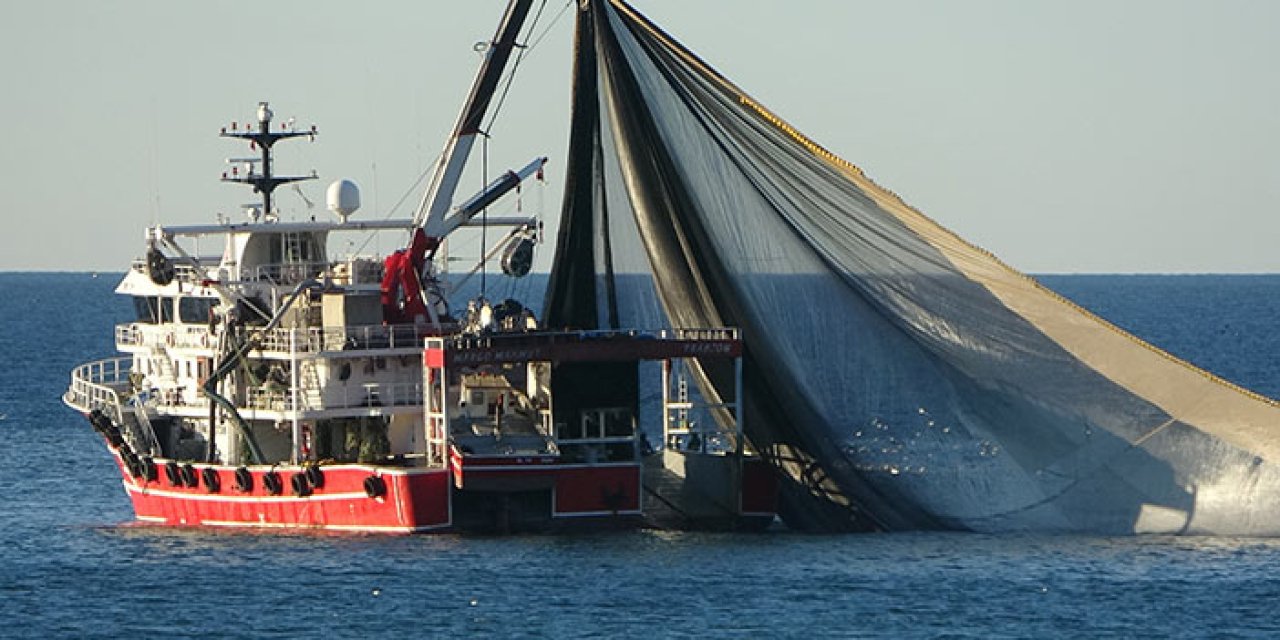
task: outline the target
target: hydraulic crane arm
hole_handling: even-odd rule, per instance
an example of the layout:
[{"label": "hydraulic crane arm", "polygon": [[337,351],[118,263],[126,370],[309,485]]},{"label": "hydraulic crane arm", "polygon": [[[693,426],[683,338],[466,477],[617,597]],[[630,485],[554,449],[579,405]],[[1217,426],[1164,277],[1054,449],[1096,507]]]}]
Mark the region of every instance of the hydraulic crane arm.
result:
[{"label": "hydraulic crane arm", "polygon": [[437,239],[445,237],[444,221],[476,137],[484,134],[480,127],[516,42],[517,37],[528,15],[533,0],[511,0],[496,34],[488,49],[454,129],[435,168],[430,185],[414,218],[415,227],[424,229],[428,237]]}]

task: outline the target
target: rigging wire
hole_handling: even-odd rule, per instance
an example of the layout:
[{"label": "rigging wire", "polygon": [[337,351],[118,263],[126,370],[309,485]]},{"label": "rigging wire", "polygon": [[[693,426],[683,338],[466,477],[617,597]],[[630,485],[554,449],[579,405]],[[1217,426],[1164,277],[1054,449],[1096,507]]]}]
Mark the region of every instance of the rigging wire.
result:
[{"label": "rigging wire", "polygon": [[[531,48],[527,46],[516,45],[519,50],[515,59],[506,75],[506,81],[486,125],[482,128],[486,131],[491,129],[501,111],[521,63]],[[529,26],[530,34],[534,31],[545,7],[547,0],[542,0]]]},{"label": "rigging wire", "polygon": [[[488,174],[488,157],[489,135],[484,135],[482,139],[482,170],[481,175],[482,191],[485,186],[485,178]],[[487,244],[487,217],[488,205],[481,210],[481,237],[480,246],[482,251],[486,250]],[[481,283],[480,288],[480,297],[485,298],[487,291],[487,278],[486,257],[482,255],[480,262]]]},{"label": "rigging wire", "polygon": [[[400,206],[404,204],[407,199],[416,192],[419,187],[433,169],[441,154],[437,154],[436,158],[426,165],[426,167],[406,190],[396,202],[387,212],[382,219],[389,220]],[[365,239],[363,243],[353,251],[353,255],[357,254],[365,249],[375,236],[376,232],[370,231],[365,234]]]},{"label": "rigging wire", "polygon": [[[526,39],[527,44],[521,48],[512,66],[503,89],[494,107],[485,130],[490,129],[501,111],[514,80],[517,69],[525,57],[533,52],[559,22],[576,0],[567,0],[556,14],[540,33],[534,34],[545,9],[547,0],[542,0],[528,30],[532,39]],[[409,197],[416,192],[438,162],[441,154],[437,154],[433,160],[425,165],[424,169],[384,216],[383,220],[390,219]],[[374,237],[375,232],[369,232],[362,243],[353,250],[352,254],[356,255],[365,249]],[[487,176],[487,134],[484,149],[485,157],[483,174]],[[484,251],[482,240],[481,251]]]},{"label": "rigging wire", "polygon": [[535,48],[545,38],[554,26],[558,23],[570,6],[574,4],[575,0],[568,0],[548,25],[544,28],[543,32],[536,37],[528,47],[529,51]]}]

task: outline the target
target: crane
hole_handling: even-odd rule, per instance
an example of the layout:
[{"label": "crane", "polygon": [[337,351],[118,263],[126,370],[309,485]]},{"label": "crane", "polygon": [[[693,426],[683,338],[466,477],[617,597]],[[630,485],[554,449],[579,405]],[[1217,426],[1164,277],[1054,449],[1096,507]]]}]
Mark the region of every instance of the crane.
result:
[{"label": "crane", "polygon": [[427,287],[435,289],[434,276],[427,267],[445,238],[495,201],[518,186],[523,180],[539,172],[548,160],[544,157],[536,158],[520,169],[507,171],[450,213],[450,207],[471,150],[477,138],[484,135],[481,126],[528,14],[533,0],[510,0],[496,34],[490,44],[454,128],[434,169],[430,184],[413,219],[413,228],[407,247],[385,258],[381,294],[384,319],[389,323],[417,323],[427,319],[437,329],[440,325],[440,315],[434,304],[427,304]]}]

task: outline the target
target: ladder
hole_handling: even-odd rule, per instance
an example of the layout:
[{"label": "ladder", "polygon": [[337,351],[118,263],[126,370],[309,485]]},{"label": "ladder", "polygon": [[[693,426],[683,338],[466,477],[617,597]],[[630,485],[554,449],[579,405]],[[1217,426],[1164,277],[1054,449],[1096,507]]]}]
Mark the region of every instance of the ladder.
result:
[{"label": "ladder", "polygon": [[301,407],[295,407],[295,410],[310,409],[321,409],[324,405],[321,380],[314,362],[310,361],[299,362],[301,378],[301,390],[303,394],[300,400]]}]

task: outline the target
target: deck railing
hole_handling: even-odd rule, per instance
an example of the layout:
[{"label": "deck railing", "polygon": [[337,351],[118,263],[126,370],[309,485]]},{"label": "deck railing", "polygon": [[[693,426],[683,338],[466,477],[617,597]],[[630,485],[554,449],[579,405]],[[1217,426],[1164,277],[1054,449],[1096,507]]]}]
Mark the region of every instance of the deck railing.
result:
[{"label": "deck railing", "polygon": [[[197,283],[207,278],[207,267],[197,268],[188,263],[182,262],[174,262],[172,266],[174,270],[174,280],[182,282],[193,282]],[[145,274],[149,274],[149,268],[146,260],[142,258],[137,258],[131,262],[131,270]]]},{"label": "deck railing", "polygon": [[264,351],[289,352],[293,349],[303,353],[324,351],[357,350],[422,349],[422,338],[418,328],[412,325],[365,325],[344,327],[318,327],[299,329],[276,329],[263,333],[260,342],[260,348]]},{"label": "deck railing", "polygon": [[[308,411],[361,408],[421,406],[423,401],[423,389],[420,383],[367,383],[336,387],[332,386],[322,392],[299,389],[297,410]],[[295,410],[292,393],[286,389],[269,389],[258,388],[249,390],[246,404],[248,409],[285,412]]]},{"label": "deck railing", "polygon": [[[281,354],[306,354],[343,351],[416,351],[422,349],[423,329],[411,324],[395,325],[379,324],[341,327],[279,328],[261,332],[258,344],[259,351]],[[549,332],[538,332],[533,338],[544,345],[621,337],[682,341],[738,341],[740,331],[735,328],[688,328],[683,329],[633,330],[596,330]],[[217,348],[217,338],[203,325],[165,325],[170,331],[147,331],[148,325],[129,323],[115,326],[116,346],[143,346],[154,343],[173,348],[212,349]],[[455,336],[445,338],[450,349],[486,349],[501,345],[508,340],[519,340],[523,334],[518,332]]]},{"label": "deck railing", "polygon": [[277,285],[295,285],[311,278],[321,277],[330,272],[332,263],[325,261],[300,261],[294,262],[256,265],[251,268],[245,268],[241,270],[241,280],[251,282],[266,282]]},{"label": "deck railing", "polygon": [[117,347],[134,346],[145,346],[153,341],[157,344],[162,343],[169,347],[200,349],[211,349],[216,347],[216,338],[211,334],[206,325],[175,325],[167,324],[162,326],[166,329],[150,332],[143,328],[156,325],[133,323],[115,326],[115,339]]},{"label": "deck railing", "polygon": [[[544,344],[555,344],[559,342],[580,342],[593,339],[602,340],[614,338],[646,338],[660,340],[696,340],[735,341],[739,339],[739,328],[722,328],[648,329],[596,330],[560,331],[540,331],[532,336]],[[496,332],[477,335],[461,335],[447,338],[447,345],[453,349],[491,348],[502,343],[502,341],[520,339],[523,334],[519,332]]]},{"label": "deck railing", "polygon": [[[300,329],[281,328],[263,332],[259,344],[259,350],[288,353],[295,349],[300,353],[312,353],[324,351],[410,349],[421,349],[422,335],[414,325],[367,325],[344,327],[316,327]],[[145,330],[144,325],[133,323],[115,326],[115,339],[117,346],[144,346],[154,341],[169,347],[200,349],[216,348],[216,339],[204,325],[165,325],[173,330],[153,333]]]},{"label": "deck railing", "polygon": [[110,413],[112,417],[118,421],[123,422],[120,392],[128,385],[133,359],[126,357],[120,357],[91,362],[75,368],[71,375],[71,383],[63,398],[67,405],[86,413],[94,409],[99,409]]}]

